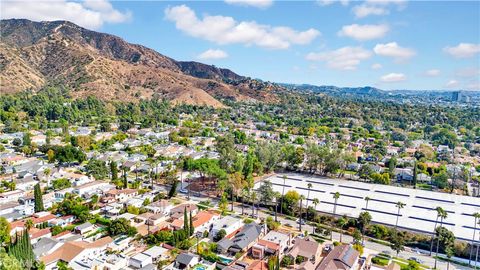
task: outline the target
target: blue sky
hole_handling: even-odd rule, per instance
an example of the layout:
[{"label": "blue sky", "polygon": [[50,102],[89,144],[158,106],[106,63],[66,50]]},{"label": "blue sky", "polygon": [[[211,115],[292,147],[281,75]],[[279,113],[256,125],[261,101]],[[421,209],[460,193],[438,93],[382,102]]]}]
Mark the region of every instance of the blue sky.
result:
[{"label": "blue sky", "polygon": [[34,20],[66,19],[90,29],[117,35],[130,42],[145,45],[177,60],[193,60],[231,69],[239,74],[276,82],[307,83],[319,85],[360,86],[370,85],[385,89],[459,89],[480,90],[480,2],[380,0],[358,1],[282,1],[260,0],[192,1],[120,1],[92,0],[82,1],[56,0],[45,2],[2,1],[1,18],[26,18]]}]

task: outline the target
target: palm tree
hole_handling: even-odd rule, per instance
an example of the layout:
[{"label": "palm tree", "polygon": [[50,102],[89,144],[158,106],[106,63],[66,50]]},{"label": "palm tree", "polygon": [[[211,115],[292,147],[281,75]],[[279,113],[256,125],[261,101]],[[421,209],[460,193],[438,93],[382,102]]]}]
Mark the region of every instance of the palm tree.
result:
[{"label": "palm tree", "polygon": [[[480,218],[480,213],[476,212],[478,213],[474,213],[473,216],[475,220],[474,223],[474,229],[473,233],[472,242],[470,248],[469,263],[469,267],[471,264],[472,254],[473,248],[475,244],[475,237],[476,233],[477,223]],[[478,252],[478,248],[477,246],[477,250]]]},{"label": "palm tree", "polygon": [[302,232],[302,211],[303,213],[302,208],[302,203],[305,198],[305,196],[303,195],[300,196],[299,206],[300,210],[299,217],[299,231]]},{"label": "palm tree", "polygon": [[283,205],[284,197],[285,185],[287,177],[285,174],[282,178],[283,178],[282,196],[281,201],[281,205],[280,212],[283,216]]},{"label": "palm tree", "polygon": [[241,174],[239,173],[233,173],[228,176],[229,183],[232,190],[231,195],[231,209],[232,213],[234,211],[233,206],[234,208],[234,204],[235,196],[236,198],[238,196],[238,192],[242,187],[244,183],[243,182],[243,178]]},{"label": "palm tree", "polygon": [[316,208],[319,203],[320,205],[320,202],[318,198],[314,198],[312,202],[314,204],[315,210],[316,212]]},{"label": "palm tree", "polygon": [[366,203],[365,208],[365,210],[368,210],[368,204],[370,200],[370,197],[366,196],[364,199]]},{"label": "palm tree", "polygon": [[[442,228],[444,219],[446,219],[448,215],[446,211],[442,209],[440,216],[440,228],[441,226]],[[436,255],[435,258],[434,269],[438,268],[437,267],[437,260],[439,248],[439,245],[440,237],[437,237]]]},{"label": "palm tree", "polygon": [[431,256],[433,251],[433,243],[436,231],[436,227],[437,227],[438,220],[443,210],[444,209],[440,207],[436,207],[436,210],[437,214],[434,226],[432,237],[431,239],[430,254],[429,256]]},{"label": "palm tree", "polygon": [[[313,185],[310,183],[308,183],[307,188],[308,186],[308,191],[307,195],[306,206],[307,212],[308,210],[309,198],[311,189]],[[308,216],[307,217],[308,219]]]},{"label": "palm tree", "polygon": [[33,221],[31,220],[33,219],[27,219],[25,223],[25,227],[27,231],[28,232],[34,225]]},{"label": "palm tree", "polygon": [[244,201],[245,197],[248,197],[248,190],[245,188],[241,190],[241,203],[242,215],[244,215]]},{"label": "palm tree", "polygon": [[278,208],[278,202],[279,200],[277,199],[281,198],[281,194],[278,192],[274,192],[274,198],[273,196],[274,201],[273,201],[275,205],[275,222],[279,221],[278,220],[277,218]]},{"label": "palm tree", "polygon": [[334,217],[336,214],[336,210],[338,199],[340,198],[340,194],[339,192],[335,192],[333,195],[334,202],[333,215]]},{"label": "palm tree", "polygon": [[396,220],[395,229],[397,229],[399,217],[400,215],[400,210],[405,207],[406,204],[400,201],[396,203],[396,206],[398,209]]},{"label": "palm tree", "polygon": [[44,173],[47,178],[47,188],[51,187],[50,186],[50,178],[51,170],[50,168],[46,168],[44,171]]},{"label": "palm tree", "polygon": [[342,243],[343,231],[344,226],[349,222],[347,221],[346,217],[341,217],[337,222],[340,228],[340,243]]},{"label": "palm tree", "polygon": [[255,204],[256,198],[257,200],[257,195],[255,191],[251,191],[250,198],[252,201],[252,217],[254,216]]}]

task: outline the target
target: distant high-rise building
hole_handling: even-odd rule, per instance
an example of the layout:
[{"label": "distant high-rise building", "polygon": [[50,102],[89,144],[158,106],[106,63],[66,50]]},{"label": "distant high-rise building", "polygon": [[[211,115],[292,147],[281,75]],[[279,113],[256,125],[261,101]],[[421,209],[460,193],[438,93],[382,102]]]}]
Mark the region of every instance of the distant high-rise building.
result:
[{"label": "distant high-rise building", "polygon": [[452,92],[452,102],[467,103],[471,102],[470,101],[470,96],[464,92],[462,91],[454,91],[456,92]]},{"label": "distant high-rise building", "polygon": [[462,101],[462,97],[463,95],[461,91],[456,91],[452,93],[452,101],[455,102],[460,102]]}]

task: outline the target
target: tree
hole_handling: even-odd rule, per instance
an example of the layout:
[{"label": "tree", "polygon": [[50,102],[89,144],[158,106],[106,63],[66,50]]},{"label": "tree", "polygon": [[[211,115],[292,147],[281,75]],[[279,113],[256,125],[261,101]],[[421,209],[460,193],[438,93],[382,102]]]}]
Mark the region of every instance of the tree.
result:
[{"label": "tree", "polygon": [[362,243],[364,240],[365,232],[366,226],[367,228],[370,223],[372,218],[369,212],[368,211],[364,211],[359,214],[359,224],[361,228],[362,236]]},{"label": "tree", "polygon": [[99,160],[95,159],[91,159],[85,167],[89,175],[92,175],[94,178],[99,179],[104,179],[108,177],[108,170],[106,165],[104,161]]},{"label": "tree", "polygon": [[346,217],[342,217],[337,220],[337,223],[340,229],[340,242],[342,242],[343,234],[343,230],[346,224],[347,226],[348,222],[348,221]]},{"label": "tree", "polygon": [[118,178],[118,170],[117,163],[115,161],[111,161],[110,164],[110,169],[111,179],[112,181],[116,181]]},{"label": "tree", "polygon": [[10,242],[10,233],[11,227],[10,229],[10,224],[6,219],[5,217],[0,217],[0,248],[3,246],[8,245]]},{"label": "tree", "polygon": [[226,236],[226,231],[223,229],[222,229],[218,231],[216,235],[215,235],[213,240],[216,242],[220,241],[222,239]]},{"label": "tree", "polygon": [[260,200],[266,205],[269,202],[273,201],[274,197],[274,191],[272,185],[273,184],[269,181],[267,180],[263,182],[262,183],[258,189],[259,190],[257,190],[260,196]]},{"label": "tree", "polygon": [[398,225],[398,222],[400,214],[400,210],[404,208],[406,204],[402,202],[400,202],[400,201],[396,203],[396,206],[398,210],[396,219],[395,228],[396,229]]},{"label": "tree", "polygon": [[293,190],[289,190],[282,198],[282,208],[284,209],[284,213],[288,215],[293,215],[299,200],[300,200],[300,196],[297,191]]},{"label": "tree", "polygon": [[184,225],[183,230],[189,234],[190,232],[189,225],[189,221],[186,209],[186,206],[184,209]]},{"label": "tree", "polygon": [[433,244],[435,236],[435,234],[437,227],[438,220],[442,214],[443,210],[444,212],[443,208],[439,207],[436,207],[436,210],[437,214],[434,226],[434,228],[431,239],[430,250],[430,256],[432,255],[433,249]]},{"label": "tree", "polygon": [[240,172],[236,171],[235,173],[229,174],[229,176],[228,178],[231,189],[231,211],[234,211],[233,206],[235,198],[238,197],[238,193],[243,187],[244,183],[243,176]]},{"label": "tree", "polygon": [[[306,209],[308,209],[308,206],[310,198],[310,192],[313,185],[311,184],[313,183],[308,183],[307,186],[308,189],[306,201]],[[308,215],[307,218],[308,220]]]},{"label": "tree", "polygon": [[47,158],[49,162],[49,163],[53,163],[55,160],[55,152],[51,149],[50,148],[47,152]]},{"label": "tree", "polygon": [[110,223],[107,227],[107,231],[111,237],[116,236],[122,234],[124,234],[132,237],[136,235],[138,230],[134,227],[130,226],[130,222],[124,218],[120,218],[110,221]]},{"label": "tree", "polygon": [[434,267],[436,270],[437,266],[437,260],[439,249],[441,237],[440,239],[440,232],[438,231],[442,230],[439,228],[442,228],[444,219],[446,219],[448,215],[446,211],[442,209],[441,208],[440,215],[440,225],[438,229],[437,227],[437,242],[436,253]]},{"label": "tree", "polygon": [[189,217],[189,234],[191,237],[194,233],[195,228],[193,224],[192,213],[190,210]]},{"label": "tree", "polygon": [[453,256],[454,252],[455,237],[453,233],[444,227],[440,226],[437,230],[437,238],[440,244],[442,245],[445,252],[448,258],[447,263],[447,270],[449,267],[450,258]]},{"label": "tree", "polygon": [[366,204],[365,206],[365,210],[368,210],[368,204],[370,200],[370,197],[366,196],[364,199]]},{"label": "tree", "polygon": [[28,218],[25,222],[25,227],[28,232],[34,225],[33,220],[29,218],[29,220]]},{"label": "tree", "polygon": [[335,192],[333,195],[334,202],[333,215],[334,217],[336,214],[336,209],[338,201],[339,197],[340,199],[340,194],[339,192]]},{"label": "tree", "polygon": [[15,236],[15,240],[9,245],[8,250],[8,255],[15,258],[27,269],[32,269],[35,263],[35,257],[32,246],[30,242],[30,237],[27,230],[25,230],[21,233],[17,233]]},{"label": "tree", "polygon": [[0,251],[0,270],[22,270],[24,269],[20,262],[13,256],[8,255],[6,252],[2,251]]},{"label": "tree", "polygon": [[303,222],[302,217],[303,213],[302,208],[303,204],[302,203],[305,198],[305,196],[304,195],[300,195],[299,206],[300,211],[299,214],[299,231],[302,232],[302,224]]},{"label": "tree", "polygon": [[34,210],[35,212],[39,212],[44,211],[44,207],[42,193],[39,183],[37,183],[34,187]]},{"label": "tree", "polygon": [[178,182],[178,180],[175,180],[172,185],[170,190],[168,194],[168,197],[171,198],[175,196],[177,192]]},{"label": "tree", "polygon": [[399,253],[404,250],[405,243],[405,239],[404,235],[395,230],[395,231],[390,241],[390,245],[391,249],[395,251],[398,258]]},{"label": "tree", "polygon": [[227,171],[228,172],[233,172],[233,165],[237,156],[236,150],[235,148],[234,137],[230,134],[228,134],[224,136],[220,136],[216,138],[216,149],[220,156],[220,167]]},{"label": "tree", "polygon": [[23,146],[31,146],[31,134],[29,132],[25,132],[23,135],[23,138],[22,142]]}]

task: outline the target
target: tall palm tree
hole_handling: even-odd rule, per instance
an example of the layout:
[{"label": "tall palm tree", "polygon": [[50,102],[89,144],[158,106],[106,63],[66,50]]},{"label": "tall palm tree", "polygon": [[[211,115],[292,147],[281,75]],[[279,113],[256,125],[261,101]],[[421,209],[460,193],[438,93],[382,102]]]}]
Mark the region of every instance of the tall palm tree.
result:
[{"label": "tall palm tree", "polygon": [[312,202],[314,204],[315,210],[316,212],[317,205],[321,203],[320,202],[318,198],[314,198]]},{"label": "tall palm tree", "polygon": [[[475,246],[475,237],[476,233],[477,223],[479,221],[480,217],[480,213],[476,212],[478,213],[474,213],[473,216],[475,220],[474,223],[474,229],[473,233],[472,242],[470,248],[469,263],[469,267],[471,264],[472,255],[474,244]],[[478,251],[478,246],[477,249]]]},{"label": "tall palm tree", "polygon": [[[438,235],[437,239],[436,254],[435,258],[434,269],[438,268],[437,267],[437,260],[439,248],[440,241],[440,237]],[[440,216],[440,228],[441,226],[442,228],[444,219],[446,219],[448,215],[446,211],[442,209]]]},{"label": "tall palm tree", "polygon": [[277,218],[278,214],[278,204],[280,197],[281,199],[281,194],[278,192],[274,192],[274,196],[273,199],[274,197],[275,211],[275,222],[279,221],[278,220]]},{"label": "tall palm tree", "polygon": [[431,240],[430,251],[430,255],[428,256],[431,256],[433,251],[433,243],[436,231],[436,227],[437,227],[438,220],[443,210],[444,209],[440,207],[436,207],[435,211],[436,209],[437,214],[435,222],[432,236]]},{"label": "tall palm tree", "polygon": [[254,216],[255,212],[254,213],[255,207],[255,202],[257,198],[257,196],[256,192],[252,190],[250,196],[251,201],[252,199],[252,217]]},{"label": "tall palm tree", "polygon": [[340,194],[339,192],[335,192],[333,195],[334,202],[333,215],[334,217],[336,214],[336,209],[338,201],[339,197],[340,199]]},{"label": "tall palm tree", "polygon": [[243,190],[242,188],[241,195],[241,203],[242,215],[244,215],[244,208],[245,204],[244,203],[245,197],[248,197],[249,193],[247,189],[245,187]]},{"label": "tall palm tree", "polygon": [[365,210],[368,210],[368,204],[371,198],[367,196],[364,198],[364,199],[366,203],[365,208]]},{"label": "tall palm tree", "polygon": [[285,193],[284,195],[286,181],[287,177],[285,174],[282,178],[283,178],[282,196],[281,201],[281,205],[280,212],[283,216],[283,205],[284,197]]},{"label": "tall palm tree", "polygon": [[307,197],[306,204],[306,208],[308,212],[308,208],[310,193],[311,189],[313,185],[311,184],[313,183],[308,183],[307,187],[308,187]]},{"label": "tall palm tree", "polygon": [[406,204],[400,201],[396,203],[396,206],[398,209],[396,220],[395,229],[396,231],[398,224],[398,222],[400,214],[400,210],[405,207]]},{"label": "tall palm tree", "polygon": [[340,243],[342,243],[343,231],[344,226],[349,222],[347,221],[346,217],[342,217],[337,221],[339,228],[340,226]]},{"label": "tall palm tree", "polygon": [[300,208],[299,219],[299,230],[301,233],[302,229],[302,216],[303,210],[302,212],[303,208],[302,210],[303,201],[305,198],[305,196],[304,195],[300,195],[299,208]]}]

